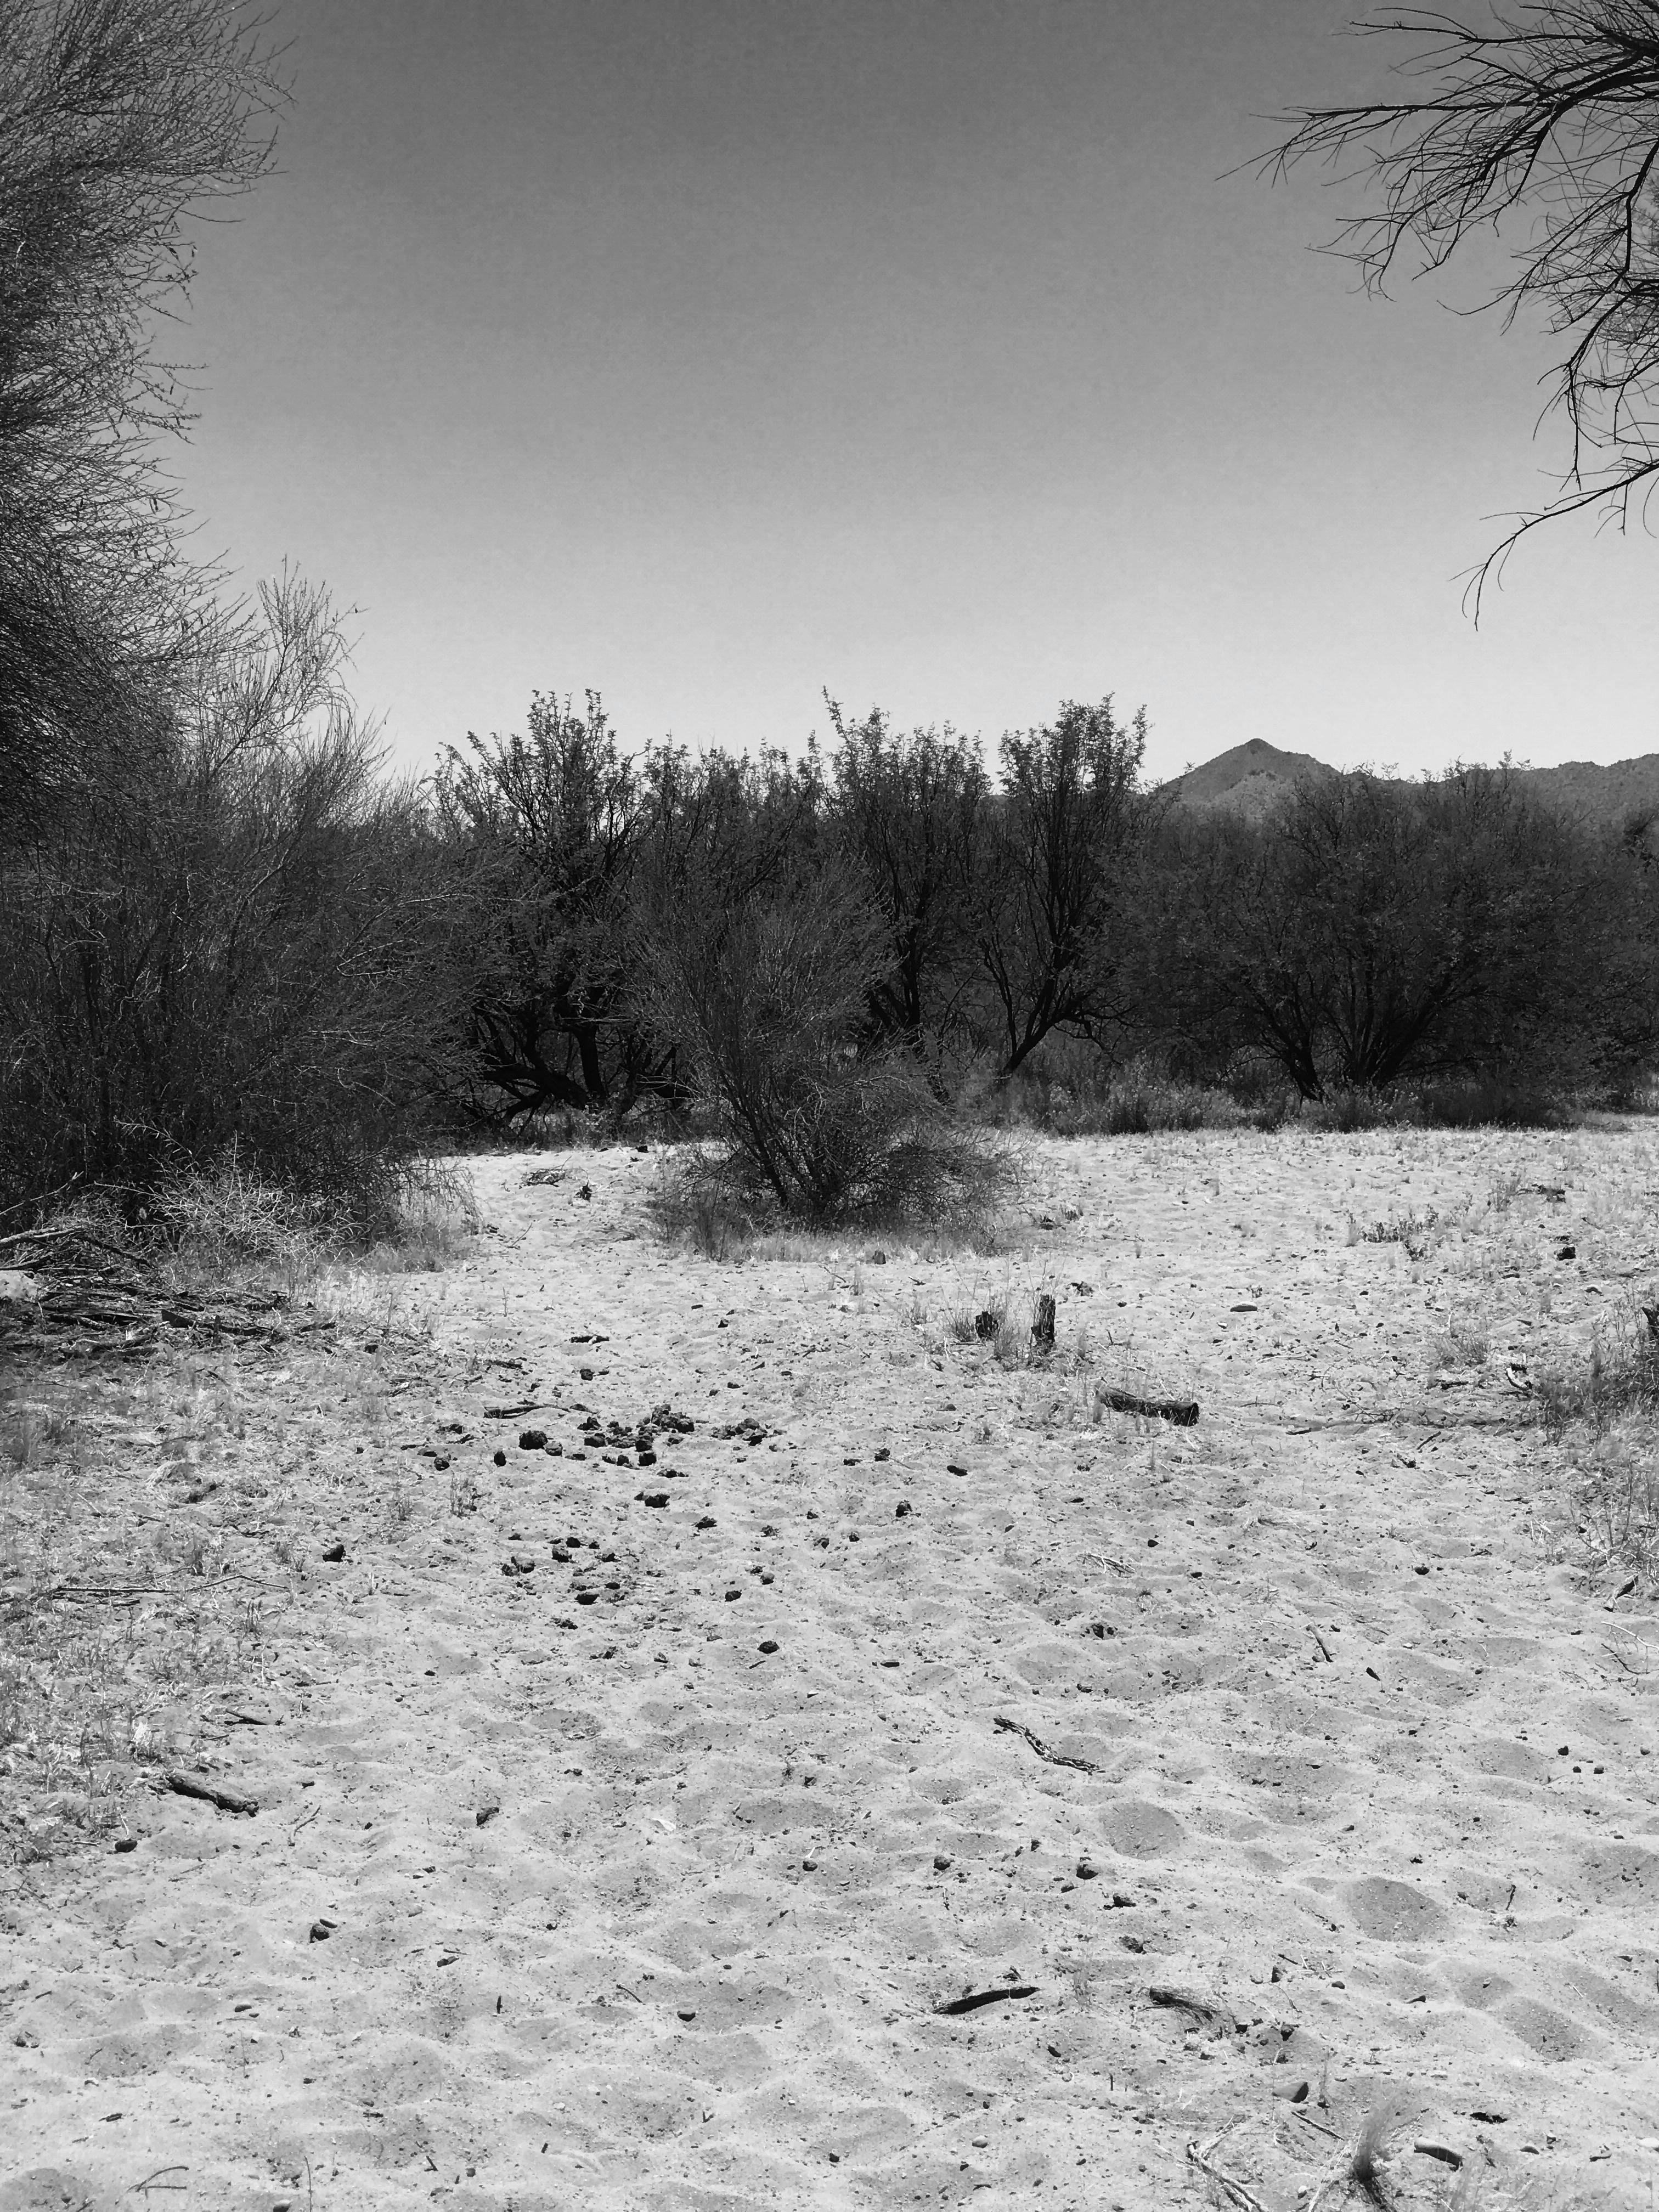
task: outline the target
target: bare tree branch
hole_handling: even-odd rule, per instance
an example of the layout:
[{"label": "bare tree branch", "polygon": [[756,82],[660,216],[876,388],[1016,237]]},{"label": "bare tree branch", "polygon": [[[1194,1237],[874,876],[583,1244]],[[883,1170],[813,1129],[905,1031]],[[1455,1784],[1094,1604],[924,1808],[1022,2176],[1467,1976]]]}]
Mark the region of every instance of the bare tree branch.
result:
[{"label": "bare tree branch", "polygon": [[1468,580],[1468,601],[1478,621],[1483,593],[1521,539],[1543,523],[1598,505],[1622,529],[1629,520],[1632,493],[1659,473],[1659,0],[1537,0],[1537,4],[1493,8],[1484,27],[1441,12],[1409,10],[1370,19],[1356,27],[1362,36],[1414,42],[1399,72],[1426,84],[1422,97],[1297,111],[1291,134],[1257,166],[1272,180],[1310,161],[1337,171],[1336,182],[1362,184],[1376,204],[1343,222],[1331,248],[1355,262],[1368,288],[1378,292],[1414,251],[1425,272],[1441,270],[1480,232],[1507,247],[1516,273],[1483,303],[1501,310],[1506,328],[1523,307],[1539,309],[1549,332],[1571,341],[1549,380],[1545,413],[1565,411],[1571,439],[1559,497],[1522,514]]}]

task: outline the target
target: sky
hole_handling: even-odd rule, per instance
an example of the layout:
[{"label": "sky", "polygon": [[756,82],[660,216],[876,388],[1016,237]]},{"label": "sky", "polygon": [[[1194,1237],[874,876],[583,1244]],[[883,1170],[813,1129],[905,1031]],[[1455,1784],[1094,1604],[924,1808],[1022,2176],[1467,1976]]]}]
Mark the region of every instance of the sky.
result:
[{"label": "sky", "polygon": [[1364,96],[1386,71],[1340,0],[277,0],[271,19],[292,88],[275,173],[229,223],[201,224],[191,311],[167,349],[191,367],[198,420],[173,465],[197,520],[191,545],[243,588],[291,562],[354,611],[355,686],[401,767],[419,772],[467,733],[522,729],[532,691],[600,692],[622,742],[799,747],[829,728],[823,695],[906,726],[949,724],[994,743],[1075,697],[1147,709],[1149,773],[1164,777],[1247,739],[1413,774],[1462,760],[1615,760],[1659,749],[1659,540],[1564,521],[1522,547],[1474,627],[1459,580],[1501,535],[1501,517],[1548,497],[1563,458],[1559,428],[1535,435],[1547,338],[1467,313],[1468,283],[1371,299],[1324,246],[1358,196],[1305,175],[1272,190],[1247,170],[1286,109]]}]

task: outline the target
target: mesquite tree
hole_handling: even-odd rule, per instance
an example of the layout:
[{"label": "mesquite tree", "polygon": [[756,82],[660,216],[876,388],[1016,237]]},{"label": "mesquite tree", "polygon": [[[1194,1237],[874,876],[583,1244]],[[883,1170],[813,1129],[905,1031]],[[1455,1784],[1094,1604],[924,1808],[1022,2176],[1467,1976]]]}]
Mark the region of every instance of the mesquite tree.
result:
[{"label": "mesquite tree", "polygon": [[175,377],[152,354],[158,315],[178,313],[191,282],[192,248],[184,218],[193,206],[246,193],[270,167],[274,149],[268,119],[283,97],[259,23],[220,0],[10,0],[0,12],[0,830],[26,828],[100,750],[164,743],[173,720],[173,690],[200,653],[198,594],[175,552],[173,494],[153,457],[155,435],[182,428],[187,413]]},{"label": "mesquite tree", "polygon": [[1659,480],[1659,0],[1545,0],[1543,4],[1483,9],[1484,22],[1413,9],[1358,25],[1365,36],[1411,41],[1401,70],[1421,88],[1410,97],[1301,110],[1291,134],[1262,166],[1278,176],[1302,161],[1322,161],[1370,183],[1376,202],[1345,223],[1338,241],[1374,291],[1414,254],[1436,270],[1484,232],[1508,254],[1514,274],[1488,301],[1508,316],[1535,307],[1565,344],[1555,376],[1553,401],[1571,426],[1571,448],[1560,495],[1540,510],[1522,514],[1478,570],[1471,587],[1477,615],[1481,589],[1521,538],[1550,519],[1601,504],[1623,523],[1633,501]]}]

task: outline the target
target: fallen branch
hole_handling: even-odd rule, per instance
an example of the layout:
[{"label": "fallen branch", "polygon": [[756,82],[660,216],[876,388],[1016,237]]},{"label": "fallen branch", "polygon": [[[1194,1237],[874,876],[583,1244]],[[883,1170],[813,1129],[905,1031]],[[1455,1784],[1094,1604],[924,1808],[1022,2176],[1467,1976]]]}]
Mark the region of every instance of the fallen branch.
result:
[{"label": "fallen branch", "polygon": [[77,1240],[108,1253],[131,1267],[134,1256],[83,1228],[70,1226],[15,1232],[0,1237],[0,1251],[23,1243],[50,1243],[70,1240]]},{"label": "fallen branch", "polygon": [[258,1811],[258,1800],[234,1790],[204,1782],[176,1771],[167,1771],[163,1778],[167,1787],[174,1793],[211,1804],[222,1810],[234,1814],[252,1815]]},{"label": "fallen branch", "polygon": [[1151,1400],[1121,1390],[1102,1389],[1097,1394],[1099,1401],[1115,1411],[1165,1420],[1176,1425],[1188,1426],[1197,1425],[1200,1409],[1197,1401],[1170,1399]]},{"label": "fallen branch", "polygon": [[1095,1763],[1085,1759],[1053,1752],[1032,1730],[1010,1717],[996,1716],[994,1724],[997,1730],[1018,1734],[1039,1757],[1049,1763],[1091,1773],[1099,1771]]},{"label": "fallen branch", "polygon": [[956,2016],[964,2014],[1000,2002],[1027,1998],[1036,1994],[1035,1985],[1017,1984],[977,1991],[965,1992],[961,1997],[936,2004],[934,2010],[939,2016]]}]

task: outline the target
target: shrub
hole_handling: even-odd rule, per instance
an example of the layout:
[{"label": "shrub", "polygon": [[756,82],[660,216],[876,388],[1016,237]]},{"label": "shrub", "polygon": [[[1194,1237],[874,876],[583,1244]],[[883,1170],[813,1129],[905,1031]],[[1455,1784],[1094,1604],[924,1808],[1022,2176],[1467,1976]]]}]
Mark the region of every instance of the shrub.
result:
[{"label": "shrub", "polygon": [[863,1042],[867,993],[884,958],[882,923],[853,877],[829,866],[728,912],[710,911],[692,897],[648,941],[652,1008],[660,1030],[683,1041],[702,1090],[719,1109],[723,1149],[688,1171],[693,1181],[714,1181],[750,1218],[781,1218],[822,1227],[855,1222],[878,1226],[939,1226],[983,1211],[1008,1179],[1000,1157],[945,1117],[908,1053]]}]

